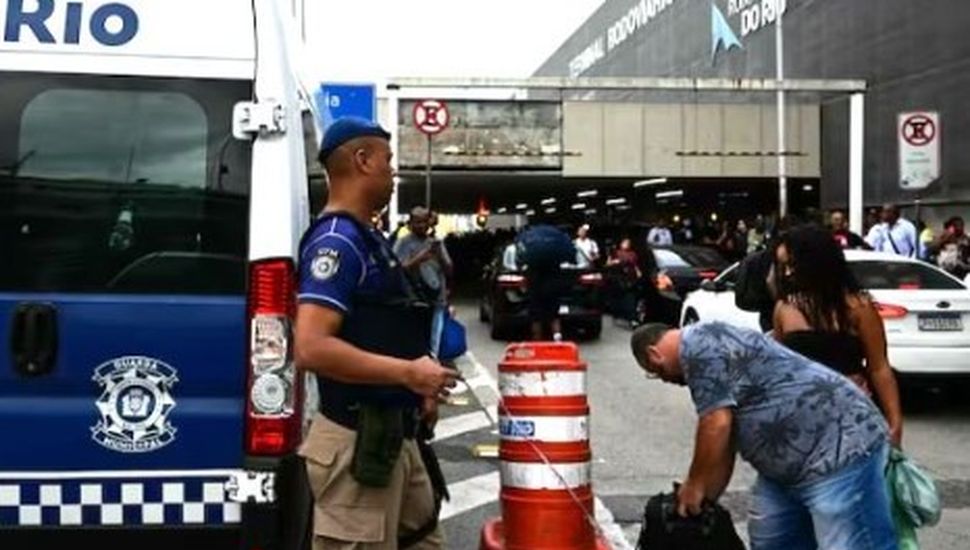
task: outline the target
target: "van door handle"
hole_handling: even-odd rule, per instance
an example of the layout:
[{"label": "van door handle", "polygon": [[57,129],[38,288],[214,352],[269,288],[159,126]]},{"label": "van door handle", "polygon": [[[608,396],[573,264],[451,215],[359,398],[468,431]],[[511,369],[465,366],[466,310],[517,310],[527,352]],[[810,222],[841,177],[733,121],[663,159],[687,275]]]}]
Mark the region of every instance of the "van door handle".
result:
[{"label": "van door handle", "polygon": [[15,309],[11,326],[10,345],[14,369],[19,374],[32,377],[45,375],[51,373],[56,362],[58,343],[58,337],[56,309],[52,303],[21,303]]}]

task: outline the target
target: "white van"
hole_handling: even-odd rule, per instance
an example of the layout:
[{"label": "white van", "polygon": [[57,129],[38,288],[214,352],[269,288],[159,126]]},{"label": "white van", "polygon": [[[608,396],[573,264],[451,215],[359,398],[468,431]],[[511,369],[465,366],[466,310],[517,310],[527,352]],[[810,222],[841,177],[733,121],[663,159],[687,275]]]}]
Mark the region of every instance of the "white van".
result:
[{"label": "white van", "polygon": [[0,548],[40,547],[47,536],[69,534],[74,545],[89,535],[110,532],[113,546],[132,533],[181,544],[186,527],[241,541],[244,548],[273,548],[279,542],[281,505],[288,493],[304,494],[282,482],[299,478],[299,467],[291,458],[301,436],[303,389],[290,360],[290,326],[294,311],[294,260],[299,238],[309,221],[304,125],[284,29],[287,15],[277,0],[0,0],[0,297],[0,326],[9,350],[0,355]]}]

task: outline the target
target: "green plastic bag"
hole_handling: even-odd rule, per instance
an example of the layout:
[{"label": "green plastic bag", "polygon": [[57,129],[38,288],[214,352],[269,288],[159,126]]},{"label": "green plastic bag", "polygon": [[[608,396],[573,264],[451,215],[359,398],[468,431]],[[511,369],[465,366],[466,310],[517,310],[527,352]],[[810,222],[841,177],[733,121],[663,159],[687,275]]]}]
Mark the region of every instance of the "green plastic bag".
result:
[{"label": "green plastic bag", "polygon": [[892,514],[896,537],[898,544],[898,550],[919,550],[919,545],[916,533],[916,529],[910,524],[894,500],[891,504]]},{"label": "green plastic bag", "polygon": [[918,466],[899,450],[894,448],[891,452],[886,476],[892,498],[911,525],[916,528],[935,525],[939,522],[941,514],[940,500],[934,480]]},{"label": "green plastic bag", "polygon": [[916,528],[935,525],[940,520],[941,512],[939,497],[934,480],[924,471],[899,450],[892,448],[886,471],[887,486],[897,538],[900,550],[919,550],[916,534]]}]

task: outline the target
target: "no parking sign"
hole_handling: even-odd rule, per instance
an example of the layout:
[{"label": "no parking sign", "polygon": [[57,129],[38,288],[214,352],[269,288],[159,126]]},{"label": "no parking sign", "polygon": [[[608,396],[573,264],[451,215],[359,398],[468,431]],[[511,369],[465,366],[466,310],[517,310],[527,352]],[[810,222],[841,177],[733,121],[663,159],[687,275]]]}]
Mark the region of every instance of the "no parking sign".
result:
[{"label": "no parking sign", "polygon": [[911,112],[899,114],[898,125],[900,183],[901,189],[918,191],[927,187],[940,177],[940,138],[941,130],[938,112]]},{"label": "no parking sign", "polygon": [[427,135],[431,136],[439,133],[446,129],[450,121],[450,115],[447,106],[443,101],[431,99],[426,99],[415,104],[413,115],[413,121],[416,128]]}]

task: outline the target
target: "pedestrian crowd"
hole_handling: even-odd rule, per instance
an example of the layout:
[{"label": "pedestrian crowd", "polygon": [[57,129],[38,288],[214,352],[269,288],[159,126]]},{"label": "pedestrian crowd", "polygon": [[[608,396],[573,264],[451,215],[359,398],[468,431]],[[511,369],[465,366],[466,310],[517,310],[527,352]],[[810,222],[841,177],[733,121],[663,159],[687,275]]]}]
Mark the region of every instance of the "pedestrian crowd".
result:
[{"label": "pedestrian crowd", "polygon": [[[564,290],[556,276],[563,267],[615,269],[630,281],[654,280],[653,251],[679,243],[713,246],[731,260],[742,260],[736,290],[737,305],[761,313],[763,333],[719,323],[699,323],[680,330],[657,322],[638,327],[631,336],[632,355],[648,377],[687,386],[699,418],[692,462],[675,498],[681,516],[699,515],[706,502],[716,501],[729,484],[737,453],[757,470],[749,517],[750,543],[755,550],[887,550],[899,547],[885,474],[890,455],[901,452],[903,421],[897,384],[888,360],[884,325],[874,302],[849,271],[843,249],[864,248],[931,261],[960,278],[970,270],[970,241],[960,217],[948,219],[938,236],[903,218],[897,207],[887,204],[862,236],[850,232],[843,212],[832,212],[828,227],[757,217],[712,225],[687,218],[656,223],[638,243],[629,234],[602,248],[587,223],[576,228],[573,238],[550,226],[533,226],[519,234],[482,232],[478,246],[498,251],[502,267],[527,273],[534,338],[562,338],[556,302]],[[446,242],[436,234],[436,215],[423,205],[411,210],[408,222],[387,236],[374,215],[386,206],[394,184],[388,132],[367,120],[339,119],[326,131],[318,156],[328,175],[328,202],[301,241],[294,359],[298,368],[315,376],[321,403],[300,449],[314,501],[312,543],[315,550],[338,548],[442,548],[443,539],[437,516],[448,489],[431,445],[439,402],[455,384],[459,374],[439,360],[449,317],[449,280],[463,260],[454,260]]]}]

